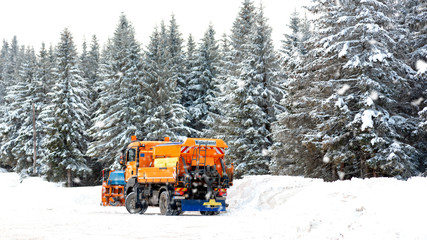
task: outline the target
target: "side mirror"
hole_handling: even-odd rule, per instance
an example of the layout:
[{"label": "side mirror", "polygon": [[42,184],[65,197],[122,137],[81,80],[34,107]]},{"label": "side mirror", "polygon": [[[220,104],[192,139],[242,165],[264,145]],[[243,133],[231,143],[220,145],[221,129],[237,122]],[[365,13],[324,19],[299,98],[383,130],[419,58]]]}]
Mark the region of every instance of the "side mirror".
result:
[{"label": "side mirror", "polygon": [[123,166],[124,166],[123,155],[121,155],[120,158],[119,164]]}]

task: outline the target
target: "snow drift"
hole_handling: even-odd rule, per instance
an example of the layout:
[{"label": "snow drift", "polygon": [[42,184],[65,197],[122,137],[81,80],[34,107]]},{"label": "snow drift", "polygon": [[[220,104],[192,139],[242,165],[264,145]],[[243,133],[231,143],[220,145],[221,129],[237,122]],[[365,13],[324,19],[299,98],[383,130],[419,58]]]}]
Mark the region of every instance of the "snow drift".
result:
[{"label": "snow drift", "polygon": [[64,188],[61,184],[50,183],[38,178],[29,178],[22,180],[14,173],[0,173],[0,190],[2,194],[0,201],[0,239],[165,239],[358,239],[427,239],[423,218],[427,213],[426,178],[414,178],[404,181],[386,178],[344,181],[328,183],[321,180],[296,177],[272,176],[252,176],[236,181],[234,186],[230,189],[228,201],[230,205],[228,212],[217,216],[204,216],[190,211],[183,216],[160,216],[158,208],[149,208],[145,215],[129,215],[124,207],[103,207],[99,206],[101,187]]}]

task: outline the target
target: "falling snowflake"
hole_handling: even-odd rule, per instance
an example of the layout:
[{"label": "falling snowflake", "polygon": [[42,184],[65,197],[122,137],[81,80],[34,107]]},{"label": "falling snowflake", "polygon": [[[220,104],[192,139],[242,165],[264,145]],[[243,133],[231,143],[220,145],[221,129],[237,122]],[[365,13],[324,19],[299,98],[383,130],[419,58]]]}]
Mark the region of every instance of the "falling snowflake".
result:
[{"label": "falling snowflake", "polygon": [[419,74],[425,73],[427,70],[427,64],[426,62],[422,60],[418,60],[416,64],[416,69],[417,69]]},{"label": "falling snowflake", "polygon": [[423,101],[425,99],[421,97],[411,102],[411,105],[415,106],[419,106]]},{"label": "falling snowflake", "polygon": [[336,92],[340,95],[344,95],[346,91],[350,89],[350,86],[347,84],[345,84]]},{"label": "falling snowflake", "polygon": [[239,79],[238,81],[237,79],[237,86],[240,88],[244,88],[245,86],[245,81]]},{"label": "falling snowflake", "polygon": [[325,155],[323,158],[323,162],[325,163],[329,163],[330,161],[330,160],[329,156]]},{"label": "falling snowflake", "polygon": [[371,91],[370,96],[369,97],[374,101],[378,100],[378,96],[379,98],[378,93],[379,92],[373,91]]},{"label": "falling snowflake", "polygon": [[368,41],[370,43],[368,44],[375,45],[378,43],[376,40],[372,39]]},{"label": "falling snowflake", "polygon": [[263,150],[262,148],[262,155],[264,156],[268,156],[269,154],[269,150],[264,148]]}]

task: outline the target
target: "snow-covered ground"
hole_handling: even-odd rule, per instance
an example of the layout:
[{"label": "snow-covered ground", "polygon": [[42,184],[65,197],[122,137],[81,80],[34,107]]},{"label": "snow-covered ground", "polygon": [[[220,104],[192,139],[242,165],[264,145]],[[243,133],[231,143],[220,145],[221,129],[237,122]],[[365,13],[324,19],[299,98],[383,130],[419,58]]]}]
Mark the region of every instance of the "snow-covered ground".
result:
[{"label": "snow-covered ground", "polygon": [[129,215],[124,207],[100,207],[101,187],[64,188],[57,184],[47,182],[39,178],[28,178],[21,181],[15,173],[0,173],[0,239],[30,239],[34,240],[85,239],[217,239],[353,239],[361,240],[377,239],[427,239],[427,232],[424,219],[427,215],[427,178],[413,178],[407,181],[384,178],[362,180],[358,179],[328,183],[315,179],[308,179],[296,177],[260,176],[246,177],[242,180],[236,180],[234,186],[230,189],[228,201],[230,205],[228,212],[217,216],[202,216],[197,213],[187,213],[183,216],[160,216],[158,208],[149,208],[145,215]]}]

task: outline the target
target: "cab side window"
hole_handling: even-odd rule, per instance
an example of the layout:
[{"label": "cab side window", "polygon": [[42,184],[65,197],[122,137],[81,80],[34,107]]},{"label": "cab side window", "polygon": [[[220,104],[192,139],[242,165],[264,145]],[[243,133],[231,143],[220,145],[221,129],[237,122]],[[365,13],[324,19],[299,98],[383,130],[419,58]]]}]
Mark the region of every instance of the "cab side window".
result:
[{"label": "cab side window", "polygon": [[134,149],[128,149],[127,156],[127,162],[130,162],[135,161],[136,150]]}]

